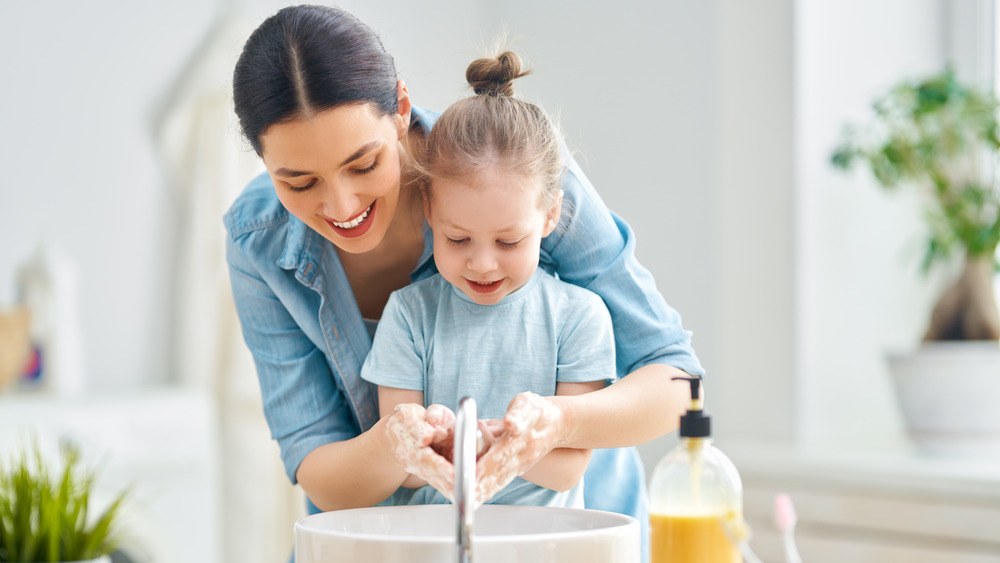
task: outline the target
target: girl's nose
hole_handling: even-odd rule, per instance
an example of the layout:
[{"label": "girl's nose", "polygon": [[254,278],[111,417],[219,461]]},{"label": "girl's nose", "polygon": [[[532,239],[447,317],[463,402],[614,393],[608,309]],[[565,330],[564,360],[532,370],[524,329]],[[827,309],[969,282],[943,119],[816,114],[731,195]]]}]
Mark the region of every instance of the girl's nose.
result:
[{"label": "girl's nose", "polygon": [[478,248],[471,251],[468,262],[468,268],[472,271],[478,273],[487,273],[496,270],[497,264],[494,254],[491,250],[487,249]]}]

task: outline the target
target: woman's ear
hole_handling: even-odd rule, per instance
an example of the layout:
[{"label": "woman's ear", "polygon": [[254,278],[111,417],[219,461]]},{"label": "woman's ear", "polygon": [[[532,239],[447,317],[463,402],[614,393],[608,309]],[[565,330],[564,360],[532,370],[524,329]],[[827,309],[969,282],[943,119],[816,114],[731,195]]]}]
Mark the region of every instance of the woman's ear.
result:
[{"label": "woman's ear", "polygon": [[412,104],[405,84],[401,79],[397,83],[397,102],[398,104],[397,115],[393,116],[397,129],[397,138],[401,140],[408,130],[411,122],[411,116]]},{"label": "woman's ear", "polygon": [[543,238],[552,233],[558,224],[561,217],[562,203],[564,191],[560,189],[546,215],[545,225],[543,231]]}]

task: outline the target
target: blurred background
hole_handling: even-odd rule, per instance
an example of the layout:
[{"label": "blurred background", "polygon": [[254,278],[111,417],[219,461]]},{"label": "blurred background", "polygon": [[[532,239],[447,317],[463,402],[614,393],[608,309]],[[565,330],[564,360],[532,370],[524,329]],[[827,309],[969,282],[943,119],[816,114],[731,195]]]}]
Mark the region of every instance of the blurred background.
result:
[{"label": "blurred background", "polygon": [[[991,87],[995,79],[997,13],[992,0],[639,0],[377,1],[347,0],[339,4],[379,32],[416,104],[439,110],[468,93],[463,70],[503,32],[534,73],[518,82],[518,92],[556,116],[571,148],[608,206],[626,219],[637,233],[637,253],[689,330],[706,370],[706,394],[718,444],[744,473],[749,514],[764,555],[775,538],[765,517],[773,487],[793,488],[802,513],[800,548],[807,561],[1000,561],[1000,472],[991,460],[915,452],[907,440],[887,371],[886,354],[915,348],[945,275],[917,276],[921,222],[919,205],[882,194],[868,174],[835,172],[828,160],[844,123],[865,120],[875,96],[901,79],[935,73],[951,62],[963,78]],[[53,324],[61,349],[49,375],[0,392],[0,454],[13,447],[27,428],[44,438],[70,435],[102,461],[110,485],[135,482],[141,493],[129,542],[138,561],[283,562],[291,547],[292,522],[302,513],[302,494],[287,483],[261,413],[256,378],[233,311],[223,252],[222,214],[248,179],[264,168],[240,136],[231,107],[231,67],[251,29],[285,4],[273,0],[31,2],[0,0],[0,307],[16,304],[30,267],[46,264],[59,297]],[[944,506],[987,532],[931,532]],[[675,438],[669,436],[641,447],[649,471]]]}]

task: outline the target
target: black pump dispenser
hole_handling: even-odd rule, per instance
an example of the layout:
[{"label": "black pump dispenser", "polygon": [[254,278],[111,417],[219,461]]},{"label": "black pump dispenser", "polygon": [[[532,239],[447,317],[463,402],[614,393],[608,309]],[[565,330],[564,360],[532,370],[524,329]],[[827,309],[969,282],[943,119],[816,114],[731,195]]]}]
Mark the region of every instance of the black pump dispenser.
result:
[{"label": "black pump dispenser", "polygon": [[680,417],[680,426],[679,433],[680,437],[699,438],[711,437],[711,417],[705,414],[702,408],[702,401],[700,397],[700,389],[701,381],[700,377],[673,377],[672,380],[686,380],[690,383],[691,404],[687,412]]}]

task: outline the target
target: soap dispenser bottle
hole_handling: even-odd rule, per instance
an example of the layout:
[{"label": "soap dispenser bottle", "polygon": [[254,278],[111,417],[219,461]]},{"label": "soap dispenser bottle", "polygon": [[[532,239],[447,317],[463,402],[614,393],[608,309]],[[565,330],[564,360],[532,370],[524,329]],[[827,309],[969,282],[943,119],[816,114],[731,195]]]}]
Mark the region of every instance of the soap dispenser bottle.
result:
[{"label": "soap dispenser bottle", "polygon": [[705,414],[700,396],[700,377],[674,377],[690,381],[691,401],[689,409],[680,419],[680,443],[665,455],[655,468],[649,485],[650,505],[650,547],[651,563],[740,563],[742,559],[740,549],[730,541],[732,525],[742,525],[742,483],[735,467],[728,457],[711,444],[710,417]]}]

